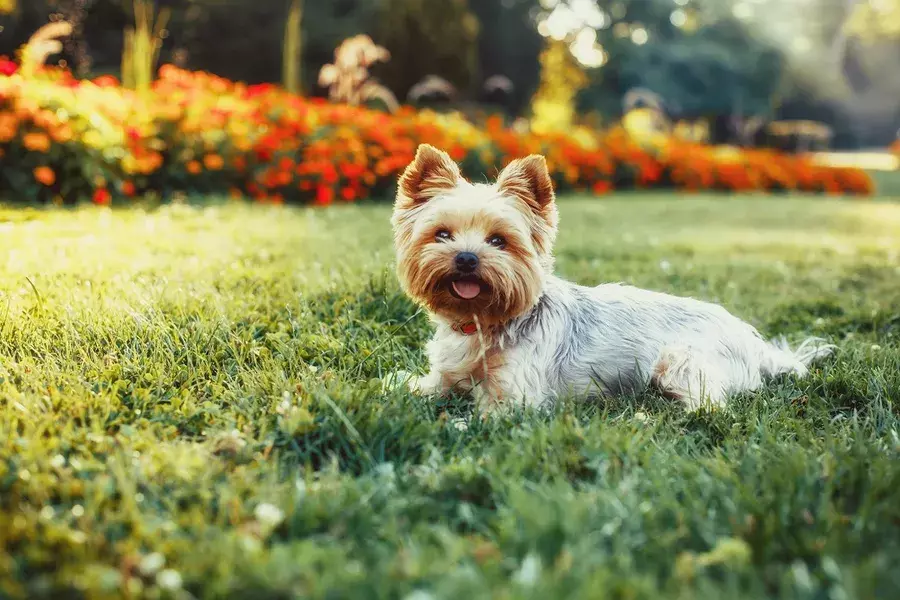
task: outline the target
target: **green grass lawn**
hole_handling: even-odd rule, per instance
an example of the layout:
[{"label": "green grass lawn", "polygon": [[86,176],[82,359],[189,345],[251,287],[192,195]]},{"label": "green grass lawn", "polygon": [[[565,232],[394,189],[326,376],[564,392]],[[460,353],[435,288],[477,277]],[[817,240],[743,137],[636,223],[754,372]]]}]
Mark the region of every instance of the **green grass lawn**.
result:
[{"label": "green grass lawn", "polygon": [[560,407],[552,414],[523,413],[462,428],[455,419],[467,409],[464,398],[434,406],[400,391],[383,393],[379,378],[396,369],[421,371],[429,321],[403,296],[393,275],[387,205],[308,210],[236,205],[148,210],[0,211],[0,598],[160,597],[551,598],[896,598],[900,590],[900,204],[816,199],[625,196],[601,200],[563,199],[558,270],[580,283],[619,281],[719,302],[769,335],[827,337],[841,348],[806,380],[781,379],[760,392],[737,397],[727,412],[689,414],[654,395]]}]

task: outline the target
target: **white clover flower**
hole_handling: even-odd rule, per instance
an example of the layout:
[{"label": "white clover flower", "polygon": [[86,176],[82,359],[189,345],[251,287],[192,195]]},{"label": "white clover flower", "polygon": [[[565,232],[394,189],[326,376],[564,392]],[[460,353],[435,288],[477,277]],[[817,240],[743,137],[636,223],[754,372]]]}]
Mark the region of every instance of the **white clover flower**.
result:
[{"label": "white clover flower", "polygon": [[451,421],[454,428],[460,432],[464,432],[468,430],[468,424],[466,420],[462,418],[458,418]]},{"label": "white clover flower", "polygon": [[145,576],[151,576],[157,573],[165,565],[165,558],[160,552],[154,552],[147,555],[142,558],[138,566],[139,571]]},{"label": "white clover flower", "polygon": [[255,508],[254,513],[255,518],[263,525],[271,529],[278,526],[283,521],[285,517],[284,513],[281,509],[274,505],[269,503],[261,503]]},{"label": "white clover flower", "polygon": [[514,581],[520,585],[528,587],[532,587],[538,580],[542,567],[540,557],[530,552],[523,561],[519,569],[513,576]]},{"label": "white clover flower", "polygon": [[172,569],[166,569],[158,573],[156,580],[157,584],[161,589],[172,590],[176,590],[181,588],[183,582],[182,577],[179,572]]}]

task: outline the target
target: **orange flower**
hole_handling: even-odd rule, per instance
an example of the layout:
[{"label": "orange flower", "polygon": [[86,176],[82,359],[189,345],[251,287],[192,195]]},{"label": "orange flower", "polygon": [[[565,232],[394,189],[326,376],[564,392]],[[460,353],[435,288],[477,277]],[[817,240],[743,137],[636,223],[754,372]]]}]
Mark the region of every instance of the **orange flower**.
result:
[{"label": "orange flower", "polygon": [[56,180],[56,175],[52,168],[45,166],[41,166],[34,169],[33,174],[36,181],[47,187],[53,186]]},{"label": "orange flower", "polygon": [[275,179],[276,185],[284,186],[288,186],[291,182],[293,178],[293,174],[288,171],[278,171]]},{"label": "orange flower", "polygon": [[23,138],[23,145],[30,151],[45,153],[49,151],[51,144],[50,138],[45,133],[28,133]]},{"label": "orange flower", "polygon": [[[325,205],[340,199],[351,201],[386,190],[409,163],[421,142],[438,146],[462,163],[488,171],[534,152],[545,155],[554,181],[568,190],[608,193],[615,186],[740,191],[759,189],[871,194],[874,185],[868,176],[858,169],[837,169],[771,150],[723,149],[672,138],[660,144],[638,144],[622,126],[600,131],[581,130],[577,136],[564,132],[542,135],[506,124],[500,116],[489,117],[482,127],[406,107],[390,116],[361,107],[342,106],[292,95],[271,85],[251,86],[236,84],[213,75],[164,66],[150,96],[139,99],[109,78],[92,83],[77,80],[64,70],[50,70],[45,84],[85,90],[85,110],[102,114],[115,130],[123,133],[122,143],[106,149],[107,137],[81,116],[65,119],[38,94],[27,93],[26,82],[12,81],[0,112],[0,153],[10,154],[7,144],[20,138],[29,155],[54,151],[54,145],[65,144],[75,155],[74,160],[96,160],[87,147],[103,146],[112,172],[124,173],[127,178],[73,180],[74,187],[89,186],[99,204],[112,202],[110,191],[124,198],[136,195],[139,186],[130,178],[154,174],[145,182],[151,189],[177,186],[178,173],[198,176],[226,169],[240,175],[241,184],[221,178],[195,178],[204,193],[227,193],[232,184],[249,197],[305,201]],[[205,143],[205,150],[172,166],[163,159],[183,147],[191,148]],[[33,180],[54,187],[59,176],[49,166],[33,169]],[[26,194],[32,178],[25,177],[21,192]],[[137,102],[139,110],[123,108]]]},{"label": "orange flower", "polygon": [[73,136],[73,132],[72,127],[66,124],[66,125],[59,126],[51,129],[51,135],[54,141],[58,143],[66,143],[72,140]]},{"label": "orange flower", "polygon": [[204,157],[204,164],[208,170],[215,171],[221,170],[224,166],[224,161],[222,157],[216,154],[211,154]]},{"label": "orange flower", "polygon": [[0,143],[8,143],[16,136],[18,121],[17,117],[12,112],[0,112]]}]

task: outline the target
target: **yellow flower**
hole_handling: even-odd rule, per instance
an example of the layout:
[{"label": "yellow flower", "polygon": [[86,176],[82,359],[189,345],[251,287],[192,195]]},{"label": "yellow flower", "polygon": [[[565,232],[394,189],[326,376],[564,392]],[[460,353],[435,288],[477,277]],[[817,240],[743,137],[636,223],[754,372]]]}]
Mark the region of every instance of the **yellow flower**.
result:
[{"label": "yellow flower", "polygon": [[105,145],[103,137],[97,130],[91,129],[84,133],[81,139],[85,145],[91,148],[100,149]]}]

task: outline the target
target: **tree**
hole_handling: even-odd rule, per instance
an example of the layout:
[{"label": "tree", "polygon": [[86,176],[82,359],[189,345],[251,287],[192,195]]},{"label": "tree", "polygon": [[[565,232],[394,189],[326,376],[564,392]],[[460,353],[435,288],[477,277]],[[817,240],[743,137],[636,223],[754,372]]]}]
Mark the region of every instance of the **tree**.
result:
[{"label": "tree", "polygon": [[300,93],[300,86],[302,51],[301,45],[302,35],[302,0],[290,0],[287,17],[285,24],[282,58],[282,85],[289,91],[293,93]]},{"label": "tree", "polygon": [[551,40],[540,56],[541,70],[541,82],[532,102],[533,114],[531,124],[532,130],[541,133],[566,131],[573,125],[575,109],[575,96],[586,83],[586,76],[563,42]]},{"label": "tree", "polygon": [[632,88],[645,88],[661,96],[668,111],[687,116],[701,116],[770,113],[769,100],[780,79],[783,67],[779,54],[773,47],[736,24],[733,17],[713,17],[692,4],[682,7],[670,0],[636,0],[609,5],[595,2],[593,10],[587,10],[584,1],[568,0],[580,4],[577,12],[566,3],[557,4],[553,10],[538,16],[538,27],[542,34],[569,41],[572,51],[589,69],[591,85],[580,97],[580,108],[614,116],[620,114],[622,97]]},{"label": "tree", "polygon": [[538,0],[470,0],[470,9],[480,23],[480,31],[478,39],[478,70],[484,80],[496,75],[507,77],[512,84],[511,98],[507,107],[511,112],[517,114],[523,112],[538,86],[540,73],[539,56],[544,46],[544,40],[538,32],[531,12],[540,8]]},{"label": "tree", "polygon": [[405,97],[411,87],[429,75],[439,75],[459,89],[469,88],[476,81],[477,59],[477,47],[479,28],[478,19],[469,11],[467,0],[442,0],[438,9],[432,0],[381,0],[376,33],[373,38],[391,53],[391,60],[380,67],[377,73],[380,79],[401,98]]},{"label": "tree", "polygon": [[849,34],[865,41],[890,40],[897,40],[900,36],[900,0],[878,0],[874,2],[860,2],[855,4],[846,23],[846,27]]}]

